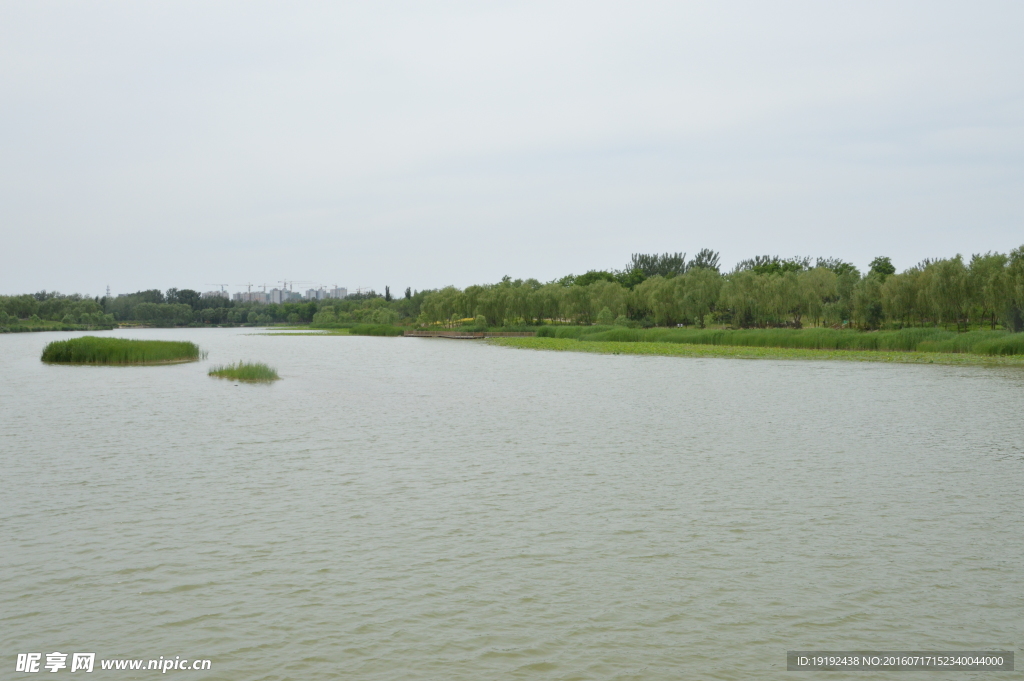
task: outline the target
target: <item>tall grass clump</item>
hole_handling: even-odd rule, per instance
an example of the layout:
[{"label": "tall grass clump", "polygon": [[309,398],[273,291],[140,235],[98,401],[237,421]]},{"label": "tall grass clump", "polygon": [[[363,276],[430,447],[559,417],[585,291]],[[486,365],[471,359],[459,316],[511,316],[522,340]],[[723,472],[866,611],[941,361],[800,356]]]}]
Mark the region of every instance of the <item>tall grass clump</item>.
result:
[{"label": "tall grass clump", "polygon": [[216,377],[254,383],[275,381],[280,378],[276,370],[263,363],[253,362],[248,363],[240,361],[236,364],[232,364],[217,366],[210,369],[208,375]]},{"label": "tall grass clump", "polygon": [[1024,333],[1015,333],[1011,334],[1006,334],[999,338],[981,341],[973,346],[972,352],[979,354],[994,355],[1024,355]]},{"label": "tall grass clump", "polygon": [[586,335],[590,335],[607,331],[616,328],[611,326],[542,326],[537,331],[537,337],[566,338],[579,339]]},{"label": "tall grass clump", "polygon": [[158,364],[194,361],[200,360],[200,349],[195,343],[184,341],[171,341],[141,340],[86,336],[82,337],[52,342],[44,348],[41,360],[50,363],[103,365],[135,365]]},{"label": "tall grass clump", "polygon": [[403,335],[403,329],[395,326],[383,324],[357,324],[350,329],[350,335],[381,336],[399,336]]}]

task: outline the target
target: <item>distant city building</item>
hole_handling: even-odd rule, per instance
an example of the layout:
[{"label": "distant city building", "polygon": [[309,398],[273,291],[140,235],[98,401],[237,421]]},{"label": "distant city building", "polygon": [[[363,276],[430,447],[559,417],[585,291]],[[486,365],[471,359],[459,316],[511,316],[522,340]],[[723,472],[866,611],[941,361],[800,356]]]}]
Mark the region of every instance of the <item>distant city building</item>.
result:
[{"label": "distant city building", "polygon": [[222,290],[220,291],[211,291],[203,292],[201,295],[202,298],[207,298],[220,297],[225,299],[229,299],[229,295],[226,291]]},{"label": "distant city building", "polygon": [[269,293],[270,303],[274,304],[278,304],[282,303],[285,299],[284,295],[288,292],[277,288],[273,288]]},{"label": "distant city building", "polygon": [[336,287],[331,289],[329,293],[329,297],[333,299],[343,299],[347,297],[347,289],[342,287]]},{"label": "distant city building", "polygon": [[326,299],[330,294],[322,287],[318,289],[309,289],[305,291],[304,299],[309,301],[320,300]]},{"label": "distant city building", "polygon": [[236,293],[231,297],[237,302],[255,302],[264,304],[270,302],[270,294],[263,292],[244,292],[242,293]]}]

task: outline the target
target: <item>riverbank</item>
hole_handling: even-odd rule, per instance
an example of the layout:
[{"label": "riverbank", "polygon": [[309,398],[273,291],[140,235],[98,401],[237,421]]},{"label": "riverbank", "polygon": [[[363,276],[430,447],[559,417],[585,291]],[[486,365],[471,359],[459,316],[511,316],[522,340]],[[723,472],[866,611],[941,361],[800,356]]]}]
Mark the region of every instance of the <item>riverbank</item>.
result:
[{"label": "riverbank", "polygon": [[19,333],[42,332],[65,331],[98,331],[111,330],[115,327],[111,325],[88,325],[74,324],[52,321],[47,321],[29,322],[25,320],[19,320],[15,323],[4,325],[0,325],[0,333]]},{"label": "riverbank", "polygon": [[819,350],[808,349],[642,342],[582,341],[576,339],[535,337],[531,338],[497,338],[487,339],[487,343],[504,347],[539,350],[619,354],[747,359],[834,360],[872,362],[962,365],[1016,366],[1024,367],[1024,356],[999,356],[958,353],[899,351]]}]

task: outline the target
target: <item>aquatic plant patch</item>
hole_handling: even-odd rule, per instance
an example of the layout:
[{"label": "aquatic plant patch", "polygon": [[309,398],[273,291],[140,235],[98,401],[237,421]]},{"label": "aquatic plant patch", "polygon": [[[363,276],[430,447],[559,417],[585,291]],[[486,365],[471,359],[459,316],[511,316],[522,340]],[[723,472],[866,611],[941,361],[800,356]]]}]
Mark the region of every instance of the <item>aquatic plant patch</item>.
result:
[{"label": "aquatic plant patch", "polygon": [[201,351],[195,343],[185,341],[136,340],[132,339],[84,336],[77,338],[51,342],[44,349],[40,360],[48,363],[100,365],[140,365],[163,364],[196,361],[201,358]]},{"label": "aquatic plant patch", "polygon": [[254,383],[266,383],[274,381],[280,378],[276,370],[263,363],[253,362],[240,362],[236,364],[231,364],[214,367],[209,370],[208,375],[215,377]]}]

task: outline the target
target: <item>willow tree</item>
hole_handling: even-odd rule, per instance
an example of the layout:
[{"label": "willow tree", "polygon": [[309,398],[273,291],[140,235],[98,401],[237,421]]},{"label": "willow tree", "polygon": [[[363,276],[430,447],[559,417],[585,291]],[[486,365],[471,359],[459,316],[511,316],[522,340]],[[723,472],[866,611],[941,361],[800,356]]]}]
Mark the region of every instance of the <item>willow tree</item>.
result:
[{"label": "willow tree", "polygon": [[675,277],[667,278],[657,275],[646,280],[634,289],[635,293],[653,313],[655,324],[659,326],[673,326],[679,322],[683,316],[680,296],[677,295],[677,283],[682,287],[682,278]]},{"label": "willow tree", "polygon": [[722,289],[721,298],[721,304],[731,312],[733,325],[743,328],[760,325],[764,315],[767,298],[762,280],[766,277],[760,276],[749,270],[735,272],[728,277]]},{"label": "willow tree", "polygon": [[909,269],[902,273],[895,274],[887,278],[881,288],[881,296],[884,313],[889,320],[899,320],[905,325],[909,325],[912,318],[916,316],[920,323],[923,319],[924,315],[919,303],[919,297],[922,275],[921,270],[915,267]]},{"label": "willow tree", "polygon": [[837,299],[837,275],[830,269],[823,267],[815,267],[799,274],[799,294],[803,299],[807,315],[812,318],[815,326],[820,325],[825,309],[825,305]]},{"label": "willow tree", "polygon": [[1015,332],[1024,331],[1024,245],[1010,252],[1004,276],[1003,289],[1004,300],[1002,317],[1004,326]]},{"label": "willow tree", "polygon": [[685,289],[682,307],[685,314],[694,319],[698,326],[705,328],[705,318],[715,310],[722,289],[723,279],[717,268],[717,253],[715,257],[714,267],[694,266],[684,275]]},{"label": "willow tree", "polygon": [[626,299],[627,289],[618,283],[609,281],[596,281],[587,287],[592,301],[592,309],[601,310],[607,307],[613,319],[626,313]]},{"label": "willow tree", "polygon": [[563,309],[563,315],[579,324],[591,324],[596,315],[591,298],[589,287],[572,285],[566,288],[562,297]]},{"label": "willow tree", "polygon": [[959,254],[953,258],[940,260],[930,265],[931,275],[927,292],[940,323],[944,324],[955,323],[959,331],[962,324],[966,325],[966,314],[970,300],[967,271],[962,258]]},{"label": "willow tree", "polygon": [[440,323],[446,326],[451,326],[455,319],[460,318],[466,302],[464,293],[453,286],[449,286],[429,294],[425,297],[421,309],[421,316],[424,321],[430,323]]},{"label": "willow tree", "polygon": [[1009,257],[1003,254],[990,252],[985,254],[974,254],[968,266],[968,281],[974,315],[979,321],[987,321],[994,330],[999,312],[1005,306],[1005,273]]},{"label": "willow tree", "polygon": [[882,295],[883,275],[872,273],[859,281],[854,288],[853,295],[853,317],[863,329],[875,329],[879,328],[884,318],[884,311]]}]

